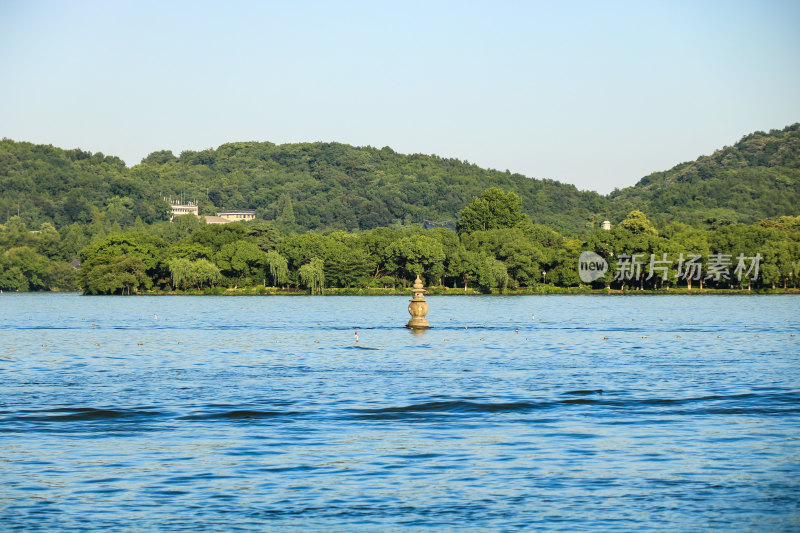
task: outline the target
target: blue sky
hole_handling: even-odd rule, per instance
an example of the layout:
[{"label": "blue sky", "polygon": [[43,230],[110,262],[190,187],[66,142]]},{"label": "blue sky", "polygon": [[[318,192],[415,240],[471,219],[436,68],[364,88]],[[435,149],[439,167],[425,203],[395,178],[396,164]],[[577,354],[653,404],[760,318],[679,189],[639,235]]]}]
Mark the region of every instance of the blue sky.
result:
[{"label": "blue sky", "polygon": [[161,2],[0,0],[0,137],[119,155],[131,166],[156,149],[198,150],[233,141],[335,141],[357,145],[389,146],[399,152],[436,154],[533,177],[554,179],[604,193],[633,184],[642,176],[712,152],[752,131],[784,128],[800,119],[800,1],[557,2]]}]

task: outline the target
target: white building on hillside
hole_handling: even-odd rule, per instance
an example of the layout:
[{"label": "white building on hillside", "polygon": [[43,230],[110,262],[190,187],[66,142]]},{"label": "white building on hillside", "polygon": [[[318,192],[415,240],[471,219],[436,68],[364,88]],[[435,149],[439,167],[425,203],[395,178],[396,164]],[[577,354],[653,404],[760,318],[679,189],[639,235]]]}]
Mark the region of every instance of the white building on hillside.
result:
[{"label": "white building on hillside", "polygon": [[189,201],[185,203],[179,203],[171,199],[164,198],[169,203],[171,208],[170,217],[171,222],[175,216],[179,216],[188,214],[192,214],[199,217],[199,210],[197,202]]},{"label": "white building on hillside", "polygon": [[255,217],[255,210],[249,209],[233,209],[218,212],[217,216],[221,217],[230,221],[244,221],[253,220]]}]

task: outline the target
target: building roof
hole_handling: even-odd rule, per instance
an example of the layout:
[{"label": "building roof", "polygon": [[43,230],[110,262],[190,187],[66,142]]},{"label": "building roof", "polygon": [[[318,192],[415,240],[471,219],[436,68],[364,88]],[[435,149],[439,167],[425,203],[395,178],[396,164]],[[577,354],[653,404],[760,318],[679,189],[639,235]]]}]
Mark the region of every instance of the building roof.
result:
[{"label": "building roof", "polygon": [[207,224],[225,224],[233,222],[228,219],[218,216],[209,215],[205,215],[204,217]]},{"label": "building roof", "polygon": [[230,209],[228,210],[223,210],[218,212],[218,216],[220,216],[228,214],[254,214],[256,210],[252,209]]},{"label": "building roof", "polygon": [[170,198],[164,197],[164,200],[168,202],[173,207],[194,207],[198,206],[198,201],[180,201]]}]

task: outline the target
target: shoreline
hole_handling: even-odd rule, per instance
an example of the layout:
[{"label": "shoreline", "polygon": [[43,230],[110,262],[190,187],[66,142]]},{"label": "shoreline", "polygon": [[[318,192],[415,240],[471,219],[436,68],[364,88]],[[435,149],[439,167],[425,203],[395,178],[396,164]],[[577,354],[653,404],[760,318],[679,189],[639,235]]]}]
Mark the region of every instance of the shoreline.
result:
[{"label": "shoreline", "polygon": [[[561,288],[555,287],[512,289],[504,291],[494,290],[490,292],[483,292],[474,289],[431,287],[426,290],[426,296],[495,296],[570,295],[625,296],[645,295],[654,296],[687,295],[800,295],[800,289],[795,288],[779,289],[694,289],[679,288],[651,290],[592,289],[576,287]],[[321,294],[311,294],[306,290],[273,288],[275,287],[259,287],[233,288],[217,288],[193,290],[147,291],[134,294],[152,296],[409,296],[413,296],[411,288],[406,289],[354,288],[336,288],[324,289]]]},{"label": "shoreline", "polygon": [[[744,295],[757,296],[780,295],[800,295],[800,288],[774,289],[694,289],[678,288],[650,290],[591,289],[584,287],[549,287],[510,289],[502,292],[496,289],[486,293],[475,289],[431,287],[426,290],[426,296],[524,296],[579,295],[602,296],[669,296],[688,295],[697,296],[720,295]],[[402,296],[413,297],[412,289],[352,288],[324,288],[321,294],[311,294],[308,290],[298,289],[287,289],[260,286],[258,287],[228,288],[222,287],[186,290],[153,290],[134,292],[129,295],[111,294],[86,296]],[[4,294],[72,294],[85,295],[80,291],[49,290],[49,291],[0,292],[0,298]]]}]

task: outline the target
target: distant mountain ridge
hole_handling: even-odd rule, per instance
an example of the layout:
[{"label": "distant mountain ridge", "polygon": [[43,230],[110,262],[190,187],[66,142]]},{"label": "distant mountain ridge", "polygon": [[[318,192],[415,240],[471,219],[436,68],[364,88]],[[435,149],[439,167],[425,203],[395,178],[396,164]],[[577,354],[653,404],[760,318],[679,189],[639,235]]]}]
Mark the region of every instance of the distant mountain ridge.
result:
[{"label": "distant mountain ridge", "polygon": [[59,227],[76,222],[86,225],[99,217],[128,227],[139,218],[146,223],[166,219],[168,206],[163,197],[182,197],[199,200],[201,214],[212,214],[224,208],[252,208],[261,218],[272,219],[288,230],[365,230],[380,226],[420,224],[425,220],[454,220],[471,199],[492,186],[519,194],[524,208],[533,221],[567,232],[579,232],[598,225],[608,216],[614,223],[636,208],[656,222],[683,221],[694,225],[753,222],[764,218],[798,214],[800,203],[800,123],[780,130],[753,133],[711,155],[645,176],[635,185],[604,196],[552,180],[530,178],[515,173],[484,169],[464,161],[420,154],[402,155],[389,148],[358,147],[337,143],[302,143],[279,145],[267,142],[237,142],[202,151],[184,151],[177,157],[170,151],[156,151],[129,169],[118,157],[2,139],[0,145],[0,216],[4,220],[18,213],[32,229],[48,221]]},{"label": "distant mountain ridge", "polygon": [[800,122],[779,130],[751,133],[732,146],[725,147],[708,156],[702,156],[691,162],[682,163],[665,172],[655,172],[644,177],[635,185],[610,194],[609,198],[617,218],[634,208],[644,211],[654,220],[663,221],[678,220],[696,225],[705,222],[739,222],[748,223],[784,215],[796,215],[800,210]]}]

